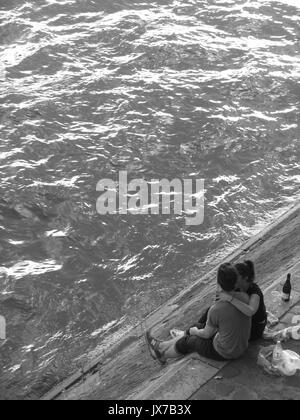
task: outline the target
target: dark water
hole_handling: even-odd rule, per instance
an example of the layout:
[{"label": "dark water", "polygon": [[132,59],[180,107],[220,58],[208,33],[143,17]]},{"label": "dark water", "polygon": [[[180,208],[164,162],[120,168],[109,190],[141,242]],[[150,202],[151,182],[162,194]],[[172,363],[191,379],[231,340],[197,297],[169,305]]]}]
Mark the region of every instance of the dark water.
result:
[{"label": "dark water", "polygon": [[[0,262],[7,269],[0,279],[0,313],[8,319],[7,342],[0,344],[0,397],[5,398],[36,398],[91,357],[98,354],[136,321],[208,270],[230,251],[299,198],[299,176],[300,28],[300,4],[298,0],[265,1],[177,0],[144,1],[84,0],[46,1],[0,0]],[[127,170],[131,178],[205,178],[205,224],[187,228],[182,216],[118,216],[100,217],[95,210],[97,182],[103,178],[116,178],[119,170]]]}]

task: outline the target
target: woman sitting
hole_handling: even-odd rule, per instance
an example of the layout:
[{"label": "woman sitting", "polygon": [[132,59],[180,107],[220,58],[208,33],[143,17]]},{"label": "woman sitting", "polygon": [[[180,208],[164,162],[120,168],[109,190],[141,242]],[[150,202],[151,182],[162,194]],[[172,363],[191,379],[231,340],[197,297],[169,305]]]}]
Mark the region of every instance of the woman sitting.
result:
[{"label": "woman sitting", "polygon": [[255,281],[255,270],[254,263],[248,260],[242,263],[235,264],[235,266],[239,274],[239,278],[237,284],[239,291],[246,293],[249,297],[249,304],[244,303],[238,298],[240,294],[236,293],[236,298],[232,299],[232,297],[223,291],[220,294],[220,300],[229,302],[240,311],[247,316],[252,317],[252,324],[250,341],[255,341],[262,338],[267,324],[267,313],[262,290]]}]

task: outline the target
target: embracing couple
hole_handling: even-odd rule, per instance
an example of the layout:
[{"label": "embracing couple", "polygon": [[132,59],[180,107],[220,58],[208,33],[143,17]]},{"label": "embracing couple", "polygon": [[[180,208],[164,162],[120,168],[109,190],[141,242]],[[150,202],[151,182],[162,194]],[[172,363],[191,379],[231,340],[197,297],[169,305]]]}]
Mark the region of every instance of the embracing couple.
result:
[{"label": "embracing couple", "polygon": [[223,361],[237,359],[242,356],[247,349],[250,341],[261,339],[267,324],[267,314],[262,291],[255,281],[255,269],[252,261],[246,261],[235,265],[227,263],[220,266],[217,278],[219,292],[213,306],[206,312],[202,316],[198,323],[191,327],[186,332],[176,330],[170,331],[174,339],[167,341],[160,341],[153,337],[149,331],[145,335],[152,357],[163,365],[171,358],[176,358],[196,352],[201,356],[214,360]]}]

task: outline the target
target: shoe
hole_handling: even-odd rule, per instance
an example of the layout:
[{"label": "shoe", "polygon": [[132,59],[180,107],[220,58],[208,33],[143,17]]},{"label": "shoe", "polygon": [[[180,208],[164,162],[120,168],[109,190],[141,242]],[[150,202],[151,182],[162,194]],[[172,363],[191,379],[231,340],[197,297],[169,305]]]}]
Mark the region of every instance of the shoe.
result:
[{"label": "shoe", "polygon": [[177,329],[172,329],[170,332],[171,337],[174,338],[183,338],[185,335],[185,331],[184,331]]},{"label": "shoe", "polygon": [[266,328],[263,334],[263,339],[268,340],[274,340],[275,335],[276,337],[276,332],[273,331],[268,328]]},{"label": "shoe", "polygon": [[268,311],[267,314],[268,319],[267,320],[267,324],[269,328],[271,328],[279,324],[280,321],[279,320],[275,315]]},{"label": "shoe", "polygon": [[159,344],[160,342],[153,337],[151,335],[150,331],[147,331],[146,334],[145,339],[146,337],[146,342],[148,346],[151,357],[155,360],[159,362],[162,366],[166,364],[166,360],[163,355],[164,354],[159,351]]}]

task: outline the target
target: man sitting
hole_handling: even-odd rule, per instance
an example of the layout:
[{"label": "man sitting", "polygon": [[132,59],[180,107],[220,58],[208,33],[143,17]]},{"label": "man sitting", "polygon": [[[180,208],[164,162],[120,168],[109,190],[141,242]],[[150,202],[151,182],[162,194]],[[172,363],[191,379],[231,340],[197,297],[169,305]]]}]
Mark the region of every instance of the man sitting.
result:
[{"label": "man sitting", "polygon": [[[185,336],[168,341],[163,342],[156,339],[152,336],[150,330],[146,334],[146,338],[149,348],[151,356],[162,364],[166,363],[167,359],[171,358],[175,358],[195,352],[204,357],[221,361],[236,359],[240,357],[247,350],[251,329],[251,318],[243,314],[228,301],[218,301],[209,310],[206,324],[192,327]],[[231,295],[234,300],[234,293],[238,278],[238,273],[235,267],[231,263],[227,263],[220,266],[218,273],[218,284],[222,290]]]}]

